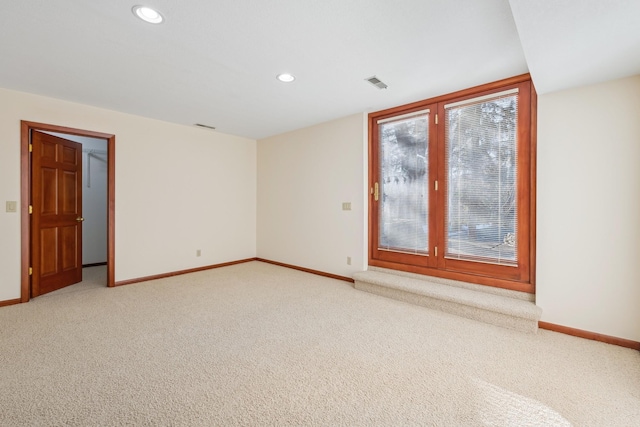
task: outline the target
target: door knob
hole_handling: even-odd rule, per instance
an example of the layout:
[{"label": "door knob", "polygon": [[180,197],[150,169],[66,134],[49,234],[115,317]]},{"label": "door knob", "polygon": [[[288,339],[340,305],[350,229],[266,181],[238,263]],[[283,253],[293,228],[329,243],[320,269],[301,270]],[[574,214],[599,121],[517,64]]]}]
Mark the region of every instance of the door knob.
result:
[{"label": "door knob", "polygon": [[84,220],[84,218],[83,217],[79,217],[75,220],[79,222],[85,221]]}]

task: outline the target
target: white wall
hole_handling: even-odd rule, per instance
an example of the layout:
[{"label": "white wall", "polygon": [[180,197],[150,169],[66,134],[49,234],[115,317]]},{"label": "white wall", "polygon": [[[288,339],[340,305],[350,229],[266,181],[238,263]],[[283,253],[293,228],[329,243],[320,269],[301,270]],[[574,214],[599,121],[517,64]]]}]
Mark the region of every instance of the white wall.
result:
[{"label": "white wall", "polygon": [[[366,223],[365,164],[367,156],[365,141],[365,117],[362,113],[258,141],[258,257],[348,277],[366,268]],[[342,202],[351,202],[352,211],[342,211]],[[352,257],[352,264],[347,266],[347,257]]]},{"label": "white wall", "polygon": [[[19,119],[29,120],[116,134],[116,280],[121,280],[255,256],[345,276],[366,268],[366,136],[364,115],[359,114],[259,141],[255,141],[16,92],[0,90],[0,201],[19,200]],[[544,309],[541,320],[640,342],[640,267],[640,103],[640,75],[631,78],[539,96],[538,119],[537,304]],[[0,300],[19,298],[19,214],[1,212],[0,226]],[[351,201],[353,211],[341,211],[341,203]],[[202,258],[195,258],[195,249],[203,249]],[[352,266],[346,264],[346,256],[352,256]]]},{"label": "white wall", "polygon": [[[543,308],[543,321],[640,342],[640,163],[640,75],[632,78],[540,96],[538,114],[537,304]],[[362,141],[366,136],[362,126],[363,116],[357,115],[263,140],[258,142],[258,257],[347,276],[366,267],[366,231],[367,211],[365,182],[367,150]],[[351,214],[340,211],[340,202],[357,201]],[[359,254],[352,266],[346,266],[344,259],[351,253]]]},{"label": "white wall", "polygon": [[[107,151],[107,141],[91,138],[72,136],[78,138],[83,145],[83,150],[96,150],[100,152],[91,154],[83,151],[83,211],[82,215],[84,219],[83,226],[83,250],[82,261],[83,265],[107,262],[107,212],[108,208],[107,199],[107,154],[101,154]],[[69,140],[71,137],[66,136]]]},{"label": "white wall", "polygon": [[640,76],[539,96],[538,154],[537,303],[543,310],[542,320],[562,325],[632,340],[640,340]]},{"label": "white wall", "polygon": [[[116,134],[116,281],[123,280],[242,259],[256,256],[256,141],[188,126],[182,126],[49,98],[0,89],[0,236],[0,301],[20,298],[20,213],[5,213],[4,201],[20,201],[20,119],[108,133]],[[196,249],[202,249],[202,257],[196,258]]]}]

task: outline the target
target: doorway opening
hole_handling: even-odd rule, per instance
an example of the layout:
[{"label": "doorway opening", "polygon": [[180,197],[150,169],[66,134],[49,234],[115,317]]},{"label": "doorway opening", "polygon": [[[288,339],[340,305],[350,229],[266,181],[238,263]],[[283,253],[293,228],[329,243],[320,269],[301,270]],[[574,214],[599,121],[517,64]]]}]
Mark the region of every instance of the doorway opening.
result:
[{"label": "doorway opening", "polygon": [[[107,170],[106,185],[106,221],[107,225],[106,236],[106,286],[111,287],[115,286],[115,135],[85,130],[40,123],[21,121],[21,128],[21,268],[21,302],[27,302],[32,296],[33,271],[34,253],[39,258],[42,248],[33,246],[40,246],[40,239],[34,239],[34,234],[37,230],[33,230],[34,215],[30,212],[34,204],[33,196],[34,186],[33,156],[31,152],[33,133],[43,133],[63,136],[72,139],[79,137],[91,138],[101,140],[106,143],[106,166]],[[84,220],[78,216],[78,221]]]}]

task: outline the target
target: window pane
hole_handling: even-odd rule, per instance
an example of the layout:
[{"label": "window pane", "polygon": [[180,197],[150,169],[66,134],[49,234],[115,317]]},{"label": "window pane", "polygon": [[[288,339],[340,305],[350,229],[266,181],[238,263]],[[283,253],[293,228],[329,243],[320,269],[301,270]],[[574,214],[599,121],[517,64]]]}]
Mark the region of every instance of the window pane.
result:
[{"label": "window pane", "polygon": [[517,193],[517,94],[509,94],[488,99],[474,100],[452,106],[446,106],[446,156],[448,176],[447,187],[447,206],[445,210],[447,231],[445,258],[473,260],[504,265],[517,265]]},{"label": "window pane", "polygon": [[378,124],[379,136],[380,169],[379,174],[379,249],[424,254],[428,253],[428,132],[429,112],[422,111],[411,116],[384,122]]}]

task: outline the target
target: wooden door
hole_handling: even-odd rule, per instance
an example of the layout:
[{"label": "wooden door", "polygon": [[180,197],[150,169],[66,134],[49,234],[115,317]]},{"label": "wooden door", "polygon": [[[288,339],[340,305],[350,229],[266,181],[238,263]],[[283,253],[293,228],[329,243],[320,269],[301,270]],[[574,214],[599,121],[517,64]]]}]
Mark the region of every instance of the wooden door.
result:
[{"label": "wooden door", "polygon": [[31,221],[31,255],[33,272],[32,277],[31,296],[35,297],[81,281],[82,273],[82,145],[77,143],[33,130],[31,139],[32,145],[32,193],[31,198],[33,209]]}]

